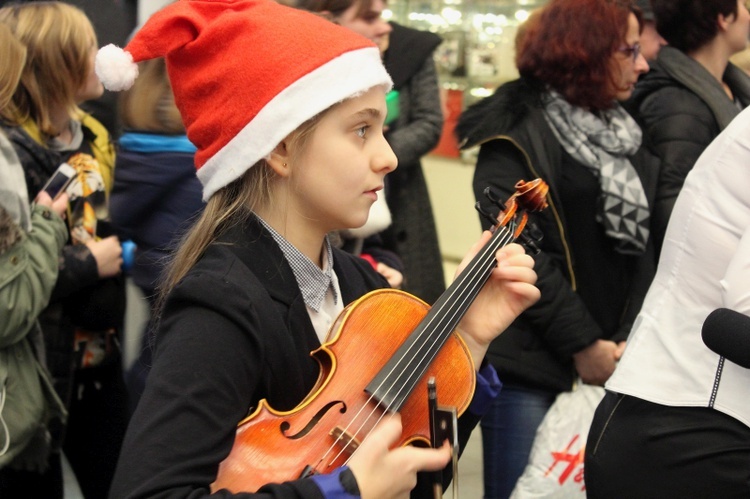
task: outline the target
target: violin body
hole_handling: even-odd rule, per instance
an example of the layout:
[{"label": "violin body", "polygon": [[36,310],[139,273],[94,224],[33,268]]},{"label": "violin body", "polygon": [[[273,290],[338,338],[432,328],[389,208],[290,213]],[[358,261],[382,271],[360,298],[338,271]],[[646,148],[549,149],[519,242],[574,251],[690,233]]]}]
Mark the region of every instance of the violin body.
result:
[{"label": "violin body", "polygon": [[345,464],[358,445],[382,418],[395,411],[401,414],[403,432],[396,446],[412,444],[430,446],[430,402],[428,396],[428,380],[434,380],[441,406],[454,407],[458,416],[465,411],[473,396],[476,384],[475,366],[466,344],[455,332],[455,328],[495,268],[497,250],[522,236],[528,213],[516,214],[519,206],[525,210],[538,211],[545,208],[548,186],[538,178],[530,182],[518,181],[515,194],[503,203],[487,194],[501,209],[492,237],[467,265],[431,308],[421,300],[405,292],[389,289],[373,291],[353,302],[341,312],[323,345],[311,354],[320,365],[320,375],[313,389],[297,407],[287,412],[276,411],[262,399],[253,413],[240,422],[233,447],[221,465],[211,490],[227,489],[233,492],[254,492],[266,484],[293,480],[315,474],[326,474]]},{"label": "violin body", "polygon": [[[327,341],[311,354],[321,366],[319,379],[307,397],[293,411],[277,412],[262,400],[254,412],[240,423],[232,450],[220,466],[216,481],[212,485],[212,490],[227,489],[233,492],[253,492],[265,484],[299,479],[307,466],[313,467],[316,473],[327,473],[344,464],[360,440],[369,433],[384,412],[365,390],[366,386],[425,316],[430,307],[416,297],[398,290],[385,289],[374,291],[353,302],[342,312],[330,331]],[[429,430],[427,378],[435,377],[441,404],[456,407],[459,414],[468,407],[475,389],[475,368],[467,347],[461,338],[454,332],[432,363],[440,369],[429,369],[401,409],[403,432],[398,445],[417,444],[429,445]]]}]

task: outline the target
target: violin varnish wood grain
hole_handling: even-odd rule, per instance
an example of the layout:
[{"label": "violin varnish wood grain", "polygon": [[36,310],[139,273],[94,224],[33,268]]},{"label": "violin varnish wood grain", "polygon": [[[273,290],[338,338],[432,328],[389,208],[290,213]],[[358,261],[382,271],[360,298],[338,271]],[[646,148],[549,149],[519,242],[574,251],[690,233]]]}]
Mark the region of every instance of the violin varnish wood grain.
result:
[{"label": "violin varnish wood grain", "polygon": [[[373,291],[348,306],[336,321],[325,344],[311,354],[321,365],[321,375],[316,386],[296,408],[287,412],[277,412],[263,400],[254,413],[240,423],[232,451],[222,463],[212,490],[225,488],[235,492],[254,492],[264,484],[297,479],[308,465],[320,473],[327,473],[344,464],[354,448],[346,445],[350,438],[361,441],[387,410],[365,392],[365,388],[403,343],[426,315],[429,308],[424,302],[404,292],[389,289]],[[429,418],[426,380],[434,376],[440,393],[440,405],[456,407],[460,415],[468,407],[474,392],[476,380],[474,366],[465,343],[455,334],[451,334],[431,365],[401,408],[403,431],[398,445],[419,444],[429,445]]]}]

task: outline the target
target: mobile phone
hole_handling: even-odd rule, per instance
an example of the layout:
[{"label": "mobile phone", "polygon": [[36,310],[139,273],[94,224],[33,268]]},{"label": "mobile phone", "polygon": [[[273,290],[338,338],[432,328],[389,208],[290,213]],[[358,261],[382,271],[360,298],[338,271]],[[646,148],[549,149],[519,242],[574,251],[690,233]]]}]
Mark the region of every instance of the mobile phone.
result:
[{"label": "mobile phone", "polygon": [[62,163],[52,175],[45,184],[42,189],[44,191],[54,200],[65,190],[75,176],[77,170],[67,163]]}]

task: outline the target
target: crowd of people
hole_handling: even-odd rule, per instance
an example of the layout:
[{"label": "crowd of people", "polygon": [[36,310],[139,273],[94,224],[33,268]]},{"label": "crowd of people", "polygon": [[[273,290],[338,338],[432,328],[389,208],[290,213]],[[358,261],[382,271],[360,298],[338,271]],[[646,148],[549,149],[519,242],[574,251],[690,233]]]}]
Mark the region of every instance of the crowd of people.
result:
[{"label": "crowd of people", "polygon": [[[385,0],[177,0],[161,7],[120,43],[100,47],[98,31],[84,8],[65,1],[4,2],[0,8],[0,370],[0,497],[63,498],[67,464],[85,499],[151,497],[432,498],[451,483],[455,461],[475,428],[481,429],[484,498],[509,498],[525,468],[540,425],[558,395],[584,383],[606,387],[585,447],[586,492],[590,498],[750,496],[749,370],[703,344],[700,329],[712,310],[729,309],[749,316],[750,197],[745,193],[750,159],[750,76],[730,61],[748,45],[750,13],[742,0],[549,0],[518,27],[514,60],[520,76],[464,110],[454,131],[461,148],[478,151],[472,184],[483,230],[447,285],[423,160],[444,133],[439,81],[433,56],[442,37],[384,19]],[[461,386],[453,437],[444,442],[412,428],[411,410],[430,420],[416,379],[447,368]],[[487,216],[516,191],[519,179],[545,181],[539,202],[547,208],[528,215],[534,245],[505,244],[504,229]],[[148,317],[136,361],[126,369],[122,349],[126,313],[126,270],[145,298]],[[111,117],[96,114],[105,88],[117,96]],[[71,171],[62,191],[51,191],[49,180]],[[302,423],[294,418],[304,410],[315,413]],[[125,240],[136,243],[131,265]],[[411,445],[414,430],[426,445]],[[353,355],[362,371],[343,361]]]}]

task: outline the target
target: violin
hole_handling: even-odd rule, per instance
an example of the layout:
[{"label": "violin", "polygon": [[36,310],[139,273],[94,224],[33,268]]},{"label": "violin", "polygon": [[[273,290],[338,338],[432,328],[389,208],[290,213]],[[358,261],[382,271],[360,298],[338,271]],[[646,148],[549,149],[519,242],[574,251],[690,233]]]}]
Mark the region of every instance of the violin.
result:
[{"label": "violin", "polygon": [[343,465],[381,419],[391,412],[401,413],[403,432],[397,445],[430,445],[429,407],[427,382],[440,387],[441,404],[454,407],[459,415],[465,411],[472,399],[476,383],[475,366],[465,343],[454,330],[496,266],[495,254],[499,249],[521,237],[530,211],[544,210],[549,187],[540,178],[529,182],[519,181],[513,194],[503,203],[486,193],[502,210],[495,220],[492,237],[431,307],[419,299],[403,291],[391,289],[374,290],[348,305],[333,324],[323,345],[311,353],[320,366],[320,375],[313,389],[296,408],[285,412],[276,411],[263,399],[251,414],[239,423],[233,448],[221,465],[211,491],[227,489],[233,492],[253,492],[266,484],[293,480],[315,474],[326,474]]}]

